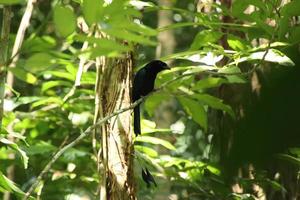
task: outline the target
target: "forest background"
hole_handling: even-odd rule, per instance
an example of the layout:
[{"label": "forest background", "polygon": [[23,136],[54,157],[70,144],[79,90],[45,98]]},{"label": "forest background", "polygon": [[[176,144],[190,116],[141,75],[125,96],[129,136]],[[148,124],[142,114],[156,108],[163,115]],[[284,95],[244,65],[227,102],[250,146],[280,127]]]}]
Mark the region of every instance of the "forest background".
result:
[{"label": "forest background", "polygon": [[[266,199],[275,200],[286,199],[295,200],[300,198],[300,132],[299,128],[300,98],[300,45],[300,0],[160,0],[154,1],[122,0],[56,0],[52,1],[26,0],[0,0],[1,39],[0,44],[0,120],[1,124],[0,147],[0,185],[1,199],[59,199],[172,199]],[[156,91],[142,99],[142,136],[134,137],[132,126],[132,108],[138,104],[130,101],[132,82],[135,72],[154,58],[168,63],[172,69],[160,73],[156,81]],[[142,178],[142,171],[148,169],[158,185],[148,187]]]}]

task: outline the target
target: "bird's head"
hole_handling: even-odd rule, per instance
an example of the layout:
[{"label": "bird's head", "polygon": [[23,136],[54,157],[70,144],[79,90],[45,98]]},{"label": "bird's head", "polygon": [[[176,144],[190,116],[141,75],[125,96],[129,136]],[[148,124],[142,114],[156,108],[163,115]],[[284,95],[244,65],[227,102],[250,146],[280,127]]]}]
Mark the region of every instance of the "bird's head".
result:
[{"label": "bird's head", "polygon": [[169,70],[170,68],[166,63],[159,60],[154,60],[152,61],[146,65],[149,66],[151,69],[152,70],[156,71],[157,73],[164,70],[168,69]]}]

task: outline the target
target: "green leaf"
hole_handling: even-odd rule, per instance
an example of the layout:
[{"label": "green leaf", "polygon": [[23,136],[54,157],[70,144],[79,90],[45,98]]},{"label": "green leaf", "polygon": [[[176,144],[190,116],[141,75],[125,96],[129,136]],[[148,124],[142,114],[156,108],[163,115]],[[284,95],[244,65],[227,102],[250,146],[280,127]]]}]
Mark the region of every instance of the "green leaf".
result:
[{"label": "green leaf", "polygon": [[144,104],[145,108],[147,112],[150,116],[153,116],[155,110],[158,106],[159,104],[160,106],[161,102],[169,98],[169,96],[160,92],[159,93],[155,93],[147,98],[147,99]]},{"label": "green leaf", "polygon": [[37,78],[31,73],[30,73],[19,67],[15,67],[13,68],[8,68],[8,70],[12,72],[17,78],[23,81],[31,84],[35,84],[37,82]]},{"label": "green leaf", "polygon": [[10,5],[17,4],[25,3],[25,0],[0,0],[0,4],[6,5]]},{"label": "green leaf", "polygon": [[92,44],[97,44],[97,47],[94,47],[84,51],[86,52],[90,52],[92,53],[91,57],[96,57],[102,55],[108,55],[114,52],[120,53],[128,51],[129,51],[133,48],[129,45],[121,44],[111,39],[98,38],[92,37],[88,37],[84,35],[76,35],[74,38],[75,40],[83,42],[87,41],[88,42]]},{"label": "green leaf", "polygon": [[217,41],[221,38],[223,34],[222,33],[211,30],[204,30],[200,32],[199,32],[194,39],[193,44],[192,42],[190,50],[197,50],[202,47],[205,46],[209,45],[209,43],[213,43]]},{"label": "green leaf", "polygon": [[240,51],[244,51],[248,49],[246,45],[244,45],[248,43],[244,40],[243,40],[240,38],[231,34],[229,34],[227,40],[227,41],[229,45],[233,50]]},{"label": "green leaf", "polygon": [[96,81],[96,73],[94,72],[85,72],[82,76],[81,80],[81,84],[84,84],[89,85],[87,84],[91,85],[94,85]]},{"label": "green leaf", "polygon": [[42,84],[42,92],[44,92],[51,88],[59,86],[66,86],[71,87],[72,85],[71,83],[67,81],[58,80],[56,81],[48,81]]},{"label": "green leaf", "polygon": [[275,181],[269,179],[265,179],[266,182],[276,191],[282,191],[286,193],[288,191],[283,187],[284,186],[279,183]]},{"label": "green leaf", "polygon": [[228,82],[226,79],[222,78],[208,77],[209,78],[201,79],[201,80],[196,82],[196,83],[192,88],[192,90],[200,90],[210,88],[217,87],[225,83],[229,83]]},{"label": "green leaf", "polygon": [[[9,179],[0,171],[0,190],[3,189],[4,189],[4,191],[12,192],[16,194],[16,195],[20,197],[24,197],[25,195],[25,193],[18,187],[17,187],[15,183]],[[36,198],[30,197],[29,200],[33,200]]]},{"label": "green leaf", "polygon": [[55,71],[46,71],[45,74],[50,74],[56,77],[66,79],[72,81],[74,81],[76,77],[76,75],[68,73],[69,72]]},{"label": "green leaf", "polygon": [[30,58],[28,58],[25,64],[25,69],[31,72],[35,73],[41,71],[42,71],[49,68],[55,62],[52,56],[46,53],[35,53],[37,54],[33,54]]},{"label": "green leaf", "polygon": [[30,97],[22,97],[16,98],[14,103],[13,108],[14,109],[19,106],[22,105],[31,103],[41,99],[40,97],[32,96]]},{"label": "green leaf", "polygon": [[33,108],[44,105],[55,104],[61,105],[63,104],[63,100],[61,98],[57,97],[50,97],[46,98],[40,98],[42,99],[35,102],[31,105],[32,107]]},{"label": "green leaf", "polygon": [[52,153],[53,152],[57,149],[56,147],[47,142],[42,141],[40,142],[39,142],[35,144],[25,148],[24,149],[27,153],[29,155],[36,155],[43,154],[43,155]]},{"label": "green leaf", "polygon": [[78,158],[87,156],[88,154],[88,152],[80,150],[73,148],[71,148],[67,150],[63,155],[63,159],[64,159],[68,162],[73,162],[78,160]]},{"label": "green leaf", "polygon": [[[295,64],[292,60],[283,53],[276,49],[269,49],[265,57],[265,61],[274,62],[284,66],[294,66]],[[265,53],[265,51],[261,51],[263,52],[256,52],[251,54],[248,58],[250,60],[260,60],[264,57]]]},{"label": "green leaf", "polygon": [[29,159],[27,155],[26,156],[26,152],[19,148],[19,146],[15,143],[9,140],[8,140],[5,138],[0,137],[0,142],[7,145],[11,148],[17,151],[20,155],[23,162],[24,168],[27,169],[28,165],[28,159]]},{"label": "green leaf", "polygon": [[154,46],[157,45],[157,42],[149,39],[150,38],[144,37],[144,36],[133,33],[126,30],[118,29],[103,29],[103,31],[110,35],[120,39],[126,40],[130,42],[134,42],[142,44]]},{"label": "green leaf", "polygon": [[161,145],[168,149],[173,150],[177,149],[169,142],[165,140],[154,137],[141,135],[141,136],[135,138],[135,141],[138,142],[150,143],[152,144]]},{"label": "green leaf", "polygon": [[228,113],[232,118],[235,118],[235,115],[231,107],[230,106],[223,103],[223,100],[220,99],[216,97],[206,94],[195,94],[191,96],[193,97],[205,104],[215,109],[219,109],[224,111]]},{"label": "green leaf", "polygon": [[300,16],[300,2],[299,0],[295,0],[293,1],[292,1],[284,5],[280,10],[281,15],[284,16],[290,17],[293,16]]},{"label": "green leaf", "polygon": [[103,0],[84,0],[82,4],[82,8],[84,17],[86,21],[89,25],[92,25],[93,23],[97,23],[100,18],[100,15],[102,11],[103,7],[102,8],[103,2]]},{"label": "green leaf", "polygon": [[34,35],[25,40],[22,46],[22,52],[24,53],[41,52],[46,52],[52,49],[57,45],[56,42],[55,38],[49,36],[45,36],[39,37],[35,35]]},{"label": "green leaf", "polygon": [[141,121],[141,128],[142,134],[156,133],[161,132],[159,133],[164,132],[170,132],[170,129],[157,129],[156,126],[155,122],[149,120],[143,119]]},{"label": "green leaf", "polygon": [[177,97],[179,101],[183,107],[186,112],[191,116],[193,120],[199,124],[201,126],[202,126],[205,131],[207,130],[207,114],[202,104],[196,101],[186,97]]},{"label": "green leaf", "polygon": [[276,157],[282,160],[285,160],[296,165],[300,166],[300,159],[287,154],[277,154]]},{"label": "green leaf", "polygon": [[73,12],[72,8],[58,5],[54,8],[54,24],[56,28],[57,31],[61,36],[66,37],[73,33],[75,31],[76,25],[76,17]]},{"label": "green leaf", "polygon": [[134,149],[138,151],[146,154],[151,157],[157,157],[158,155],[157,151],[156,151],[153,149],[149,147],[138,145],[134,145]]},{"label": "green leaf", "polygon": [[289,40],[292,44],[296,44],[300,42],[300,28],[299,26],[295,26],[297,27],[294,27],[290,29],[290,35]]}]

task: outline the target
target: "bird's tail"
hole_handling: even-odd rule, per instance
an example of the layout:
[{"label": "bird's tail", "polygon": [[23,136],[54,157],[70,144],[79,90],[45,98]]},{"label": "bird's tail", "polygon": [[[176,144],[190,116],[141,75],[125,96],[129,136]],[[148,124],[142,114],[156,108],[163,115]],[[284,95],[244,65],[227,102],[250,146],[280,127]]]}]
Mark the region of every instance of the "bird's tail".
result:
[{"label": "bird's tail", "polygon": [[138,106],[134,107],[134,132],[136,135],[137,136],[141,134],[140,119],[140,105],[136,105]]}]

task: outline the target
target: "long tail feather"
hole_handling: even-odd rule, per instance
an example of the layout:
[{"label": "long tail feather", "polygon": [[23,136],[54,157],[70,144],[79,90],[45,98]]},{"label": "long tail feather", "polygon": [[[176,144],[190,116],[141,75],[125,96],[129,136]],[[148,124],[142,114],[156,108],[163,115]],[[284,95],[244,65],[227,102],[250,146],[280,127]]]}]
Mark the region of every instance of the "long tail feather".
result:
[{"label": "long tail feather", "polygon": [[136,135],[137,136],[141,134],[140,119],[140,105],[137,105],[134,109],[134,132]]}]

